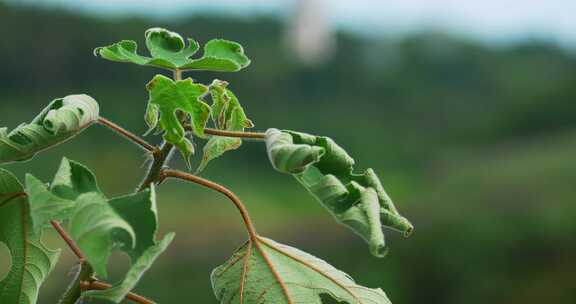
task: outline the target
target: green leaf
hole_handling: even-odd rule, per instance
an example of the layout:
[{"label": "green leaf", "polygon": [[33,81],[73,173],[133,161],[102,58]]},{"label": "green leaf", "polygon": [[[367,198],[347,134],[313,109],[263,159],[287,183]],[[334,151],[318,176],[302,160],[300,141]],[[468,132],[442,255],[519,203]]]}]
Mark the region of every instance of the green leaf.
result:
[{"label": "green leaf", "polygon": [[192,39],[188,39],[188,46],[186,46],[182,37],[177,33],[160,28],[152,28],[145,31],[146,44],[153,58],[164,60],[171,63],[172,67],[176,68],[186,64],[189,60],[188,58],[196,53],[199,48],[199,43]]},{"label": "green leaf", "polygon": [[96,179],[90,170],[78,163],[64,159],[50,186],[44,184],[29,174],[26,179],[26,191],[30,199],[34,231],[46,226],[51,219],[68,220],[67,230],[85,255],[87,260],[97,275],[104,278],[108,275],[106,269],[111,252],[117,248],[128,254],[133,264],[123,281],[114,286],[113,291],[91,291],[90,296],[106,299],[118,304],[136,284],[140,278],[173,239],[172,234],[166,236],[163,241],[157,244],[156,237],[158,226],[156,201],[154,186],[144,191],[108,200],[98,187]]},{"label": "green leaf", "polygon": [[155,261],[167,248],[173,240],[175,235],[174,233],[168,233],[161,241],[145,250],[141,256],[135,259],[131,267],[122,282],[108,289],[99,291],[90,291],[85,293],[85,296],[109,301],[115,303],[120,303],[126,296],[130,292],[134,289],[138,282],[146,271],[150,268]]},{"label": "green leaf", "polygon": [[153,131],[156,127],[158,124],[159,120],[160,110],[157,104],[148,103],[145,114],[145,121],[149,128],[149,130],[144,134],[146,135]]},{"label": "green leaf", "polygon": [[164,132],[164,139],[168,142],[174,144],[179,150],[187,162],[193,153],[193,147],[192,143],[185,135],[185,130],[176,112],[179,111],[191,119],[192,130],[197,136],[204,137],[204,128],[210,116],[210,106],[200,99],[208,92],[208,88],[201,84],[194,83],[192,79],[190,78],[184,80],[174,81],[162,75],[157,75],[148,83],[147,88],[149,92],[149,103],[156,106],[160,114],[158,125]]},{"label": "green leaf", "polygon": [[251,62],[249,58],[244,53],[243,47],[238,43],[231,41],[220,39],[212,39],[205,45],[203,57],[199,59],[193,60],[182,66],[181,69],[186,70],[203,70],[208,71],[231,72],[238,71],[248,66]]},{"label": "green leaf", "polygon": [[210,40],[204,47],[204,53],[202,57],[195,59],[189,58],[199,50],[199,44],[194,39],[187,38],[188,46],[182,37],[177,33],[160,28],[151,28],[145,32],[146,44],[150,53],[151,57],[142,56],[137,53],[137,43],[130,40],[123,40],[119,42],[108,46],[96,48],[94,54],[108,60],[119,62],[127,62],[141,65],[150,66],[172,70],[203,70],[210,71],[231,72],[238,71],[246,67],[250,64],[250,60],[244,53],[242,46],[235,42],[219,39]]},{"label": "green leaf", "polygon": [[269,129],[266,133],[267,152],[273,166],[278,171],[291,174],[335,217],[337,221],[349,227],[368,242],[373,255],[380,257],[385,256],[387,249],[381,227],[385,226],[403,232],[408,235],[412,232],[413,226],[407,219],[401,216],[385,191],[379,179],[371,168],[360,174],[355,174],[353,169],[355,162],[346,152],[331,139],[298,132]]},{"label": "green leaf", "polygon": [[250,241],[236,251],[232,258],[212,272],[212,284],[216,297],[221,304],[247,304],[251,303],[272,304],[322,304],[321,295],[326,295],[339,302],[353,304],[391,304],[382,289],[372,289],[358,285],[345,273],[338,270],[324,261],[309,254],[292,247],[278,243],[266,238],[259,237],[254,241]]},{"label": "green leaf", "polygon": [[24,195],[14,195],[23,193],[22,185],[18,181],[10,172],[0,168],[0,241],[8,246],[12,259],[12,266],[8,274],[0,283],[0,303],[21,304],[36,304],[40,287],[55,265],[59,257],[60,252],[47,249],[40,241],[41,235],[31,230],[28,201]]},{"label": "green leaf", "polygon": [[37,153],[68,140],[78,134],[97,120],[99,116],[99,108],[98,104],[94,99],[87,95],[70,95],[63,98],[54,100],[29,124],[23,124],[8,133],[7,128],[0,128],[0,163],[7,163],[17,161],[23,161],[31,158]]},{"label": "green leaf", "polygon": [[[210,93],[213,101],[212,110],[212,119],[215,126],[219,129],[231,131],[244,131],[244,129],[253,127],[252,121],[248,119],[238,99],[233,92],[227,89],[227,83],[219,80],[214,80],[210,87]],[[239,148],[243,141],[239,138],[216,136],[212,136],[208,141],[204,147],[204,151],[202,160],[197,170],[198,173],[205,169],[210,161],[223,155],[225,152]]]}]

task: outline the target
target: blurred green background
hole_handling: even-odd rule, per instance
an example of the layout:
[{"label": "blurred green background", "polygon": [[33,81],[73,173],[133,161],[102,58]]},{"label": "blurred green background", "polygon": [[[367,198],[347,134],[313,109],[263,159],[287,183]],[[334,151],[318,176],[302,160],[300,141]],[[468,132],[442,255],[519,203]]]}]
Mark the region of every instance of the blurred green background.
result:
[{"label": "blurred green background", "polygon": [[[249,16],[209,12],[170,18],[141,15],[94,15],[72,9],[61,9],[29,5],[0,4],[0,126],[11,127],[30,119],[53,98],[75,93],[88,93],[100,102],[102,115],[142,135],[146,129],[142,119],[147,99],[146,82],[162,71],[126,64],[112,63],[92,56],[93,48],[125,39],[136,39],[143,48],[143,30],[153,26],[162,26],[204,42],[216,36],[241,42],[254,63],[243,72],[230,74],[205,73],[189,75],[205,83],[217,78],[228,80],[260,131],[272,126],[331,136],[355,157],[358,169],[372,167],[380,176],[400,211],[414,223],[416,230],[409,240],[392,231],[386,234],[392,251],[385,259],[372,258],[362,240],[340,226],[291,177],[273,172],[260,142],[245,142],[242,148],[210,164],[204,175],[229,187],[245,201],[261,234],[319,256],[348,273],[363,285],[383,288],[394,303],[576,303],[574,276],[576,269],[576,161],[576,56],[574,50],[545,39],[518,39],[504,43],[490,43],[470,36],[423,30],[395,36],[367,35],[346,29],[308,28],[306,9],[291,22],[288,17],[256,13]],[[135,290],[162,303],[216,303],[209,283],[210,270],[222,263],[245,238],[241,222],[232,205],[222,196],[204,189],[170,181],[158,189],[162,232],[176,231],[177,239]],[[144,171],[145,153],[104,128],[95,125],[73,141],[42,154],[29,162],[6,166],[22,177],[26,171],[50,181],[62,155],[81,162],[94,169],[106,194],[121,195],[135,188]],[[73,259],[65,249],[65,255],[43,290],[39,303],[54,303],[69,281]],[[127,257],[114,255],[112,282],[126,269]],[[6,271],[9,259],[5,248],[0,247],[0,278]],[[51,245],[62,245],[53,234],[46,239]],[[183,166],[177,157],[174,166]],[[301,21],[305,30],[297,30]],[[304,44],[295,48],[295,40]]]}]

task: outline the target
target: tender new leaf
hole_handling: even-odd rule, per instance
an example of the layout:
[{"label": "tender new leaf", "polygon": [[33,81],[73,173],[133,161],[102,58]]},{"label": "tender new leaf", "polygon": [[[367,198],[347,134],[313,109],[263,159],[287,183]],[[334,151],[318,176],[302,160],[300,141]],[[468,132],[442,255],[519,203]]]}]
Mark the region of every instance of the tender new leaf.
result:
[{"label": "tender new leaf", "polygon": [[[238,99],[234,93],[227,88],[228,83],[220,80],[214,80],[210,87],[210,94],[213,102],[212,107],[212,120],[217,129],[232,131],[243,131],[254,126],[252,122],[246,115]],[[197,170],[198,173],[203,170],[208,164],[212,160],[221,156],[227,151],[234,150],[240,147],[243,141],[240,138],[217,136],[212,136],[208,141],[204,147],[203,156],[202,160]]]},{"label": "tender new leaf", "polygon": [[[207,122],[210,116],[210,106],[200,99],[209,91],[207,87],[201,84],[196,83],[190,78],[184,80],[174,81],[162,75],[157,75],[146,85],[149,92],[149,104],[146,116],[146,121],[154,124],[148,125],[152,129],[158,127],[164,132],[164,139],[177,147],[187,162],[194,151],[193,143],[186,136],[183,121],[190,119],[193,132],[200,137],[204,137],[204,130]],[[178,112],[183,113],[186,119],[179,117]],[[155,115],[159,115],[159,119],[151,119]],[[153,111],[152,115],[149,111]]]},{"label": "tender new leaf", "polygon": [[123,40],[108,46],[96,48],[94,54],[100,56],[105,59],[118,62],[127,62],[141,65],[150,66],[172,70],[203,70],[210,71],[231,72],[238,71],[246,67],[250,64],[250,60],[244,53],[242,46],[236,42],[219,39],[210,40],[204,47],[204,53],[202,57],[195,59],[189,58],[199,50],[199,44],[194,39],[187,38],[188,46],[182,37],[177,33],[160,28],[152,28],[145,31],[146,45],[150,53],[151,57],[142,56],[137,53],[137,42],[129,40]]}]

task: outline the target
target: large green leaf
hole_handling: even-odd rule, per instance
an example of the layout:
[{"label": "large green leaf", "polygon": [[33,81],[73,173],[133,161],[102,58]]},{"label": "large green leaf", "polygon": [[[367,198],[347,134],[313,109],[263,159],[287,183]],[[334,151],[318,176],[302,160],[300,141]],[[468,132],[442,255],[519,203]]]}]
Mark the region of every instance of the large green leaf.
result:
[{"label": "large green leaf", "polygon": [[[174,144],[179,150],[187,161],[194,150],[192,142],[186,136],[182,121],[177,115],[177,111],[184,113],[190,118],[192,129],[197,136],[204,137],[204,128],[210,116],[210,106],[200,99],[208,92],[208,88],[201,84],[194,83],[192,79],[190,78],[184,80],[174,81],[162,75],[157,75],[148,83],[147,88],[149,92],[149,103],[152,107],[148,106],[148,111],[155,109],[159,114],[158,126],[164,132],[164,139],[168,142]],[[150,125],[151,129],[157,127],[156,125]],[[147,113],[146,117],[152,116]]]},{"label": "large green leaf", "polygon": [[40,242],[40,233],[35,233],[31,227],[28,202],[24,195],[22,186],[10,172],[0,168],[0,241],[8,246],[12,259],[12,267],[4,280],[0,281],[0,303],[21,304],[36,304],[40,287],[57,262],[60,252],[49,250]]},{"label": "large green leaf", "polygon": [[321,295],[328,296],[340,303],[357,304],[391,304],[382,289],[372,289],[358,285],[345,273],[338,270],[324,261],[309,254],[292,247],[275,242],[269,239],[259,237],[254,241],[249,241],[243,246],[224,264],[215,269],[212,273],[212,285],[217,299],[223,304],[250,304],[254,303],[267,304],[322,304]]},{"label": "large green leaf", "polygon": [[281,172],[291,174],[325,207],[332,213],[339,222],[349,227],[367,241],[373,254],[380,257],[385,255],[387,251],[381,226],[386,226],[403,232],[407,235],[411,233],[413,227],[408,220],[400,215],[373,170],[369,169],[360,174],[354,174],[353,169],[355,162],[346,152],[331,139],[298,132],[269,129],[266,133],[266,141],[268,154],[274,168]]},{"label": "large green leaf", "polygon": [[99,116],[99,108],[98,104],[94,99],[87,95],[70,95],[63,98],[54,100],[29,124],[22,124],[8,133],[7,128],[0,128],[0,163],[7,163],[15,161],[23,161],[32,158],[36,153],[68,140],[96,121]]},{"label": "large green leaf", "polygon": [[108,200],[98,187],[96,179],[90,170],[78,163],[64,159],[53,181],[49,187],[31,175],[26,176],[26,190],[30,201],[34,230],[41,230],[52,219],[68,220],[67,230],[85,255],[88,262],[99,277],[105,278],[107,274],[106,268],[110,255],[116,247],[131,256],[132,265],[122,282],[115,285],[111,290],[89,292],[87,296],[102,298],[118,304],[136,284],[144,273],[173,240],[173,234],[169,234],[160,242],[155,241],[158,226],[156,200],[154,186],[144,191]]},{"label": "large green leaf", "polygon": [[[238,99],[232,91],[227,88],[228,83],[220,80],[214,80],[210,87],[210,93],[213,101],[212,108],[212,119],[215,125],[218,129],[230,131],[244,131],[244,129],[253,127],[252,121],[248,119]],[[208,141],[204,147],[203,156],[202,160],[197,170],[198,173],[204,169],[210,161],[224,154],[225,152],[239,148],[243,141],[239,138],[216,136],[212,136]]]},{"label": "large green leaf", "polygon": [[219,39],[210,40],[204,47],[204,53],[202,57],[195,59],[189,58],[199,50],[199,44],[194,40],[189,38],[187,47],[182,37],[177,33],[160,28],[151,28],[145,32],[146,45],[150,53],[151,57],[142,56],[137,53],[137,43],[130,40],[123,40],[119,42],[108,46],[96,48],[94,54],[109,60],[119,62],[127,62],[141,65],[150,66],[172,70],[199,70],[229,72],[238,71],[246,67],[250,64],[250,60],[244,53],[242,46],[235,42]]}]

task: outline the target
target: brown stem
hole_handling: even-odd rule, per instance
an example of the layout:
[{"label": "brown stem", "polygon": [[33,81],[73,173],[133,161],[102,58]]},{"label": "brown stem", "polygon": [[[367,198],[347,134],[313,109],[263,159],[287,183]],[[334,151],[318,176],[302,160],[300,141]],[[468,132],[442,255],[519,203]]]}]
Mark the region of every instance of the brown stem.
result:
[{"label": "brown stem", "polygon": [[167,161],[173,149],[173,145],[164,141],[158,153],[154,154],[154,158],[151,164],[145,177],[139,186],[137,190],[138,192],[142,191],[147,188],[153,183],[157,183],[161,181],[161,172]]},{"label": "brown stem", "polygon": [[173,76],[174,80],[178,81],[181,80],[182,80],[182,70],[178,69],[174,69],[176,70],[173,70]]},{"label": "brown stem", "polygon": [[169,177],[181,179],[201,185],[221,193],[230,199],[234,204],[240,213],[242,217],[248,233],[251,239],[255,241],[259,239],[247,209],[240,199],[231,191],[225,187],[216,183],[200,177],[191,174],[176,170],[167,169],[162,171],[162,175],[165,177]]},{"label": "brown stem", "polygon": [[59,234],[63,240],[67,243],[68,247],[71,249],[81,263],[82,263],[86,260],[85,256],[74,240],[72,238],[65,230],[58,221],[54,220],[51,220],[50,223]]},{"label": "brown stem", "polygon": [[98,117],[98,123],[105,126],[126,138],[137,144],[147,150],[154,153],[158,153],[158,148],[150,144],[143,139],[127,130],[103,117]]},{"label": "brown stem", "polygon": [[[112,287],[113,286],[109,284],[104,282],[98,281],[93,281],[91,282],[83,282],[82,284],[82,288],[84,291],[91,290],[104,290],[108,289]],[[136,303],[147,304],[154,304],[156,303],[142,296],[131,292],[127,294],[126,299],[130,300]]]},{"label": "brown stem", "polygon": [[[251,132],[233,131],[221,130],[210,128],[205,128],[204,131],[207,134],[218,136],[227,137],[249,138],[252,139],[265,139],[265,133],[259,132]],[[188,125],[184,128],[189,131],[193,129]]]}]

